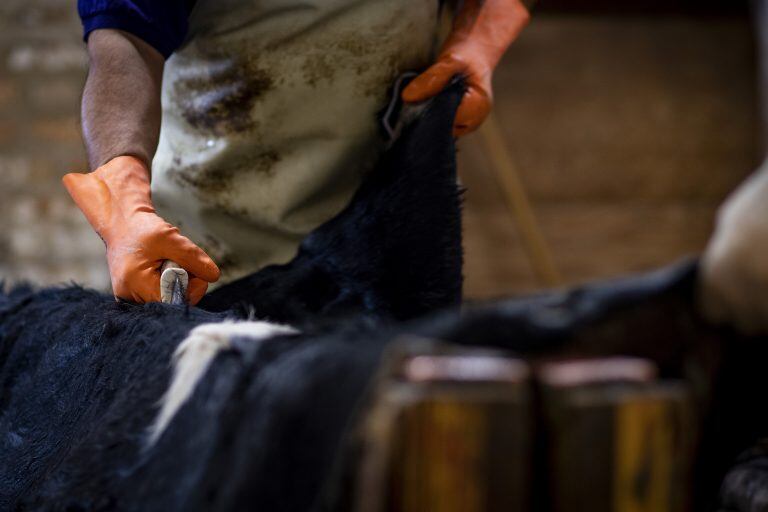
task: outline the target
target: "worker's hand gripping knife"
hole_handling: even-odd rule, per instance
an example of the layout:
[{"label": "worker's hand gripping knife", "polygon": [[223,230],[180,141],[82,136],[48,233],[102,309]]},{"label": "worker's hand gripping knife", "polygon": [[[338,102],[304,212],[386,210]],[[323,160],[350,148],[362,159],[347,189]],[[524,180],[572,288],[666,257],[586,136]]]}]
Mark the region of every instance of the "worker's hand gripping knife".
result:
[{"label": "worker's hand gripping knife", "polygon": [[119,298],[141,303],[160,301],[160,268],[167,259],[177,263],[190,274],[188,289],[189,303],[196,304],[206,292],[208,284],[217,280],[220,273],[218,268],[205,252],[179,233],[178,229],[158,216],[151,202],[149,170],[140,159],[129,156],[118,156],[89,174],[67,174],[63,179],[64,185],[91,225],[105,242],[114,295]]},{"label": "worker's hand gripping knife", "polygon": [[435,64],[413,80],[402,93],[403,101],[414,103],[426,100],[438,94],[455,75],[463,75],[466,81],[467,91],[459,109],[454,124],[454,135],[460,136],[475,130],[489,114],[492,103],[492,90],[491,85],[492,73],[509,45],[515,40],[530,18],[529,12],[520,0],[464,0],[454,22],[453,30],[444,43]]}]

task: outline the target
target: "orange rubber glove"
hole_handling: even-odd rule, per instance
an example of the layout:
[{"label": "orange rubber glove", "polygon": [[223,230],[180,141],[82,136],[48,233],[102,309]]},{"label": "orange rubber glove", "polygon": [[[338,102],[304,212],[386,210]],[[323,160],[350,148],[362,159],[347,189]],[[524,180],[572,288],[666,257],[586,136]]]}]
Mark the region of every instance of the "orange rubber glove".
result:
[{"label": "orange rubber glove", "polygon": [[175,261],[190,274],[188,293],[190,304],[196,304],[206,292],[208,283],[217,281],[221,272],[205,252],[188,239],[180,234],[178,229],[165,221],[157,215],[151,201],[149,172],[142,160],[129,156],[121,156],[113,159],[89,174],[70,173],[63,177],[64,185],[89,222],[105,243],[113,290],[116,297],[139,303],[160,301],[160,268],[165,260]]},{"label": "orange rubber glove", "polygon": [[477,129],[489,113],[492,103],[492,73],[509,45],[515,40],[530,18],[527,8],[518,0],[464,0],[463,5],[456,17],[452,31],[443,45],[435,64],[419,75],[403,90],[402,97],[405,102],[414,103],[424,101],[438,94],[456,74],[463,75],[466,80],[467,90],[457,113],[454,125],[454,135],[458,137]]}]

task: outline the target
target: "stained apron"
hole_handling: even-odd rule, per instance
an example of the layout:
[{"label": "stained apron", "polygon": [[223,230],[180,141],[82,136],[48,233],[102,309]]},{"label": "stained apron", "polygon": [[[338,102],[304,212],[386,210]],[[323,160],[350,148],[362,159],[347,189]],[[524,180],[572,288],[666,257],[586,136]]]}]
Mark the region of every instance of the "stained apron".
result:
[{"label": "stained apron", "polygon": [[401,72],[425,68],[433,57],[438,13],[438,0],[199,0],[191,16],[188,40],[166,63],[162,93],[163,115],[159,147],[153,163],[152,196],[159,213],[212,256],[222,270],[220,285],[270,264],[290,261],[304,235],[339,212],[349,201],[364,174],[376,160],[383,146],[376,119],[387,100],[388,87]]}]

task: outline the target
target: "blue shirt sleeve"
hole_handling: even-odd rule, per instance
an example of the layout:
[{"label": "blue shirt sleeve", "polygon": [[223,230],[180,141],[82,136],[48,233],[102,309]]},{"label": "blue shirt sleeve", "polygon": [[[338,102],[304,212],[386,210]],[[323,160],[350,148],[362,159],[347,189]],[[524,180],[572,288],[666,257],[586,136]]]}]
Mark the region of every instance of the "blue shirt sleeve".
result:
[{"label": "blue shirt sleeve", "polygon": [[78,0],[78,11],[83,24],[84,38],[87,42],[89,34],[95,29],[118,29],[131,33],[149,44],[167,58],[183,43],[187,33],[189,16],[196,0]]}]

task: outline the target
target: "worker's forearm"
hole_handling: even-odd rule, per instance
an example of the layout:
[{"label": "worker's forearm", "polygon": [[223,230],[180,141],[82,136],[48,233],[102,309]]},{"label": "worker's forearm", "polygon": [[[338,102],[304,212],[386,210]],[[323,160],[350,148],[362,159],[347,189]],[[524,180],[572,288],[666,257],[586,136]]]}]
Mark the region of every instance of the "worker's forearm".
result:
[{"label": "worker's forearm", "polygon": [[93,170],[116,156],[129,155],[137,157],[149,166],[156,150],[159,135],[161,115],[160,92],[164,60],[161,54],[136,37],[116,30],[96,30],[89,35],[88,46],[90,66],[82,101],[82,127],[90,165]]}]

